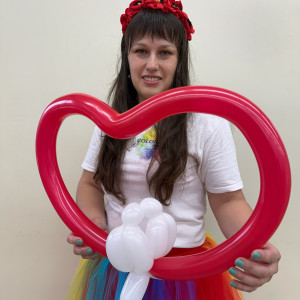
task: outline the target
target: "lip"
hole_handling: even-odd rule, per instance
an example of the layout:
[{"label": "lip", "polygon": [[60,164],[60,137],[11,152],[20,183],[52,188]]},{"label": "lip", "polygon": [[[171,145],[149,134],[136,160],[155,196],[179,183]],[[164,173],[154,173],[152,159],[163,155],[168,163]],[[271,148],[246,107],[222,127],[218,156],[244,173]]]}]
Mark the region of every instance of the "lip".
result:
[{"label": "lip", "polygon": [[158,83],[162,80],[162,78],[158,76],[148,75],[144,75],[146,76],[142,76],[143,81],[148,84],[154,85]]}]

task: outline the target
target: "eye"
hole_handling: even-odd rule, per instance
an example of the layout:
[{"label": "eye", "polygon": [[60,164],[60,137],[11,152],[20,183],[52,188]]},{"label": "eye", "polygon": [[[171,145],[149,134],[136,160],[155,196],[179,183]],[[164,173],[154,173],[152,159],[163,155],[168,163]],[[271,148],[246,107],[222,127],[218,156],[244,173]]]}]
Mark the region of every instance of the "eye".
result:
[{"label": "eye", "polygon": [[139,49],[135,49],[134,52],[134,53],[141,54],[146,54],[147,53],[145,49],[140,48],[141,49],[137,48]]},{"label": "eye", "polygon": [[170,51],[164,50],[160,52],[160,55],[165,56],[171,55],[172,53]]}]

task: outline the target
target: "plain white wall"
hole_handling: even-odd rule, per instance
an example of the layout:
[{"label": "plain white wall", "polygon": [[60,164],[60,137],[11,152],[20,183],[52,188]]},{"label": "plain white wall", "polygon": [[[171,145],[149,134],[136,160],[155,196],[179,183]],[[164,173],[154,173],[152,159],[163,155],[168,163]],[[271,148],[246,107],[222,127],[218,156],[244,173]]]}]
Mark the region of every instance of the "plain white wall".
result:
[{"label": "plain white wall", "polygon": [[[115,74],[121,36],[119,17],[130,1],[91,1],[68,0],[38,1],[0,0],[0,91],[1,95],[0,108],[1,135],[0,160],[0,233],[1,245],[0,298],[7,300],[23,299],[38,300],[51,300],[64,299],[78,260],[65,240],[69,231],[56,214],[45,193],[39,177],[35,157],[35,135],[38,122],[45,107],[53,100],[63,95],[74,92],[82,92],[104,100]],[[280,271],[271,282],[254,293],[245,295],[245,300],[258,299],[298,299],[300,238],[298,231],[300,224],[299,184],[300,170],[299,152],[300,146],[300,106],[299,102],[300,92],[300,4],[298,0],[208,1],[183,0],[183,4],[196,30],[191,45],[195,84],[208,85],[226,88],[239,93],[255,102],[270,118],[278,130],[285,144],[291,162],[293,185],[289,208],[281,225],[272,239],[282,253]],[[74,196],[78,179],[81,173],[81,163],[88,145],[93,125],[83,117],[75,116],[66,120],[61,129],[58,139],[58,157],[61,171],[70,192]],[[243,136],[235,128],[234,133],[247,199],[255,207],[259,188],[258,170],[253,155]],[[219,242],[223,240],[209,212],[207,223],[210,230]]]}]

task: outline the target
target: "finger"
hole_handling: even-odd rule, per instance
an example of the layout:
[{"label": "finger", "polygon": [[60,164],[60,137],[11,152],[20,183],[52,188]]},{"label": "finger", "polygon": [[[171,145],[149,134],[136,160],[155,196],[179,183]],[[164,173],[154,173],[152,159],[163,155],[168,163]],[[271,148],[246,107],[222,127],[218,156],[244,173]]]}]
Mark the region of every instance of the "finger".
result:
[{"label": "finger", "polygon": [[88,259],[96,259],[100,257],[98,253],[94,252],[91,248],[84,246],[74,246],[73,251],[75,255],[79,255],[83,257],[81,258]]},{"label": "finger", "polygon": [[100,228],[105,231],[106,231],[106,222],[104,222],[102,218],[96,217],[94,218],[92,218],[91,221]]},{"label": "finger", "polygon": [[257,288],[261,286],[270,280],[270,277],[258,277],[251,274],[245,272],[239,268],[235,267],[233,267],[229,269],[229,273],[235,278],[234,282],[238,281],[239,285],[238,283],[239,288],[237,289],[241,289],[244,291],[253,291]]},{"label": "finger", "polygon": [[281,258],[281,257],[280,253],[276,247],[275,247],[270,243],[268,243],[260,249],[254,250],[252,253],[251,258],[257,261],[263,262],[269,264],[275,263],[278,264],[278,263]]},{"label": "finger", "polygon": [[82,255],[83,260],[84,259],[95,260],[100,258],[99,254],[95,253],[89,255],[85,254],[87,255]]},{"label": "finger", "polygon": [[89,254],[82,255],[83,260],[84,259],[95,260],[100,259],[100,255],[97,253],[93,253],[91,254],[87,255]]},{"label": "finger", "polygon": [[70,233],[67,238],[67,242],[70,244],[75,245],[83,245],[83,240],[79,237],[76,236],[72,233]]},{"label": "finger", "polygon": [[[250,259],[240,258],[235,261],[236,265],[235,270],[238,271],[238,269],[242,270],[242,272],[238,272],[236,273],[240,275],[239,277],[235,277],[242,281],[248,284],[253,285],[253,278],[257,279],[255,284],[260,286],[261,284],[266,282],[270,280],[274,274],[278,271],[278,267],[277,264],[267,264],[263,262],[257,262]],[[249,278],[249,281],[246,279]],[[245,276],[249,275],[249,277]]]},{"label": "finger", "polygon": [[230,284],[233,288],[237,289],[244,292],[252,292],[256,290],[257,288],[258,287],[249,286],[241,282],[236,280],[232,280]]}]

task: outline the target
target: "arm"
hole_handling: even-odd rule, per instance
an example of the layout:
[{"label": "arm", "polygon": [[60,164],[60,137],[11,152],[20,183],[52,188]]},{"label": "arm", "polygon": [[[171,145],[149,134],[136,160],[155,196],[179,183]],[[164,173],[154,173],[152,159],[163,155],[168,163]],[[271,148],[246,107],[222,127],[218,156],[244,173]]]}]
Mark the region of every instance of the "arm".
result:
[{"label": "arm", "polygon": [[104,193],[100,185],[96,184],[93,178],[94,173],[84,170],[80,179],[77,187],[76,200],[78,206],[88,218],[94,221],[96,220],[95,224],[100,224],[105,225],[106,223],[105,211],[104,202]]},{"label": "arm", "polygon": [[[257,249],[252,252],[251,258],[238,258],[236,261],[236,267],[230,268],[229,272],[237,279],[231,282],[232,286],[243,291],[252,292],[267,282],[270,281],[273,275],[278,272],[278,263],[281,257],[279,251],[271,243],[267,243],[262,249]],[[221,230],[226,238],[228,238],[235,234],[246,222],[252,213],[252,209],[246,201],[242,191],[238,190],[239,191],[219,194],[208,193],[208,197],[211,208],[216,218]]]},{"label": "arm", "polygon": [[238,191],[216,194],[208,192],[208,199],[212,210],[220,228],[225,237],[228,238],[235,234],[247,221],[252,213],[252,209],[246,201],[242,190],[238,190]]},{"label": "arm", "polygon": [[[84,170],[80,179],[77,187],[76,200],[78,206],[86,216],[98,226],[105,230],[106,226],[106,222],[104,202],[104,193],[100,185],[96,184],[93,179],[94,173]],[[74,254],[79,255],[86,259],[92,259],[97,258],[97,254],[93,253],[93,250],[86,246],[83,242],[81,238],[76,236],[72,233],[70,233],[67,238],[68,243],[72,244],[74,246],[73,249]]]}]

